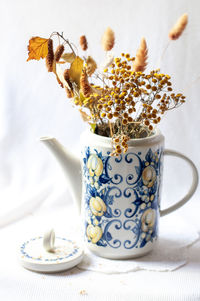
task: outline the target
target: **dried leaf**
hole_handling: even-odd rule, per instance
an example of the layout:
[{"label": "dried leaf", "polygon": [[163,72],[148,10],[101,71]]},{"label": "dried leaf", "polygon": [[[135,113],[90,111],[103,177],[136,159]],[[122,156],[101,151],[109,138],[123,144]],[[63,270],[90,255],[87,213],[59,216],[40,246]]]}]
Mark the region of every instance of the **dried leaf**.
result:
[{"label": "dried leaf", "polygon": [[64,87],[68,87],[70,89],[69,85],[68,84],[64,78],[64,74],[63,76],[64,73],[62,69],[59,65],[60,64],[56,64],[56,72],[53,72],[56,74],[58,82],[61,82]]},{"label": "dried leaf", "polygon": [[41,37],[33,37],[29,40],[28,51],[28,57],[27,61],[35,59],[36,60],[40,60],[42,57],[42,59],[46,57],[48,53],[48,47],[47,43],[49,39],[39,38]]},{"label": "dried leaf", "polygon": [[87,75],[90,76],[94,73],[97,67],[97,65],[94,59],[90,56],[89,55],[86,61],[87,66],[86,69]]},{"label": "dried leaf", "polygon": [[96,123],[90,123],[92,133],[93,132],[94,134],[96,127]]},{"label": "dried leaf", "polygon": [[80,79],[82,71],[83,65],[83,60],[79,57],[77,56],[73,62],[72,63],[70,67],[69,72],[70,79],[71,81],[76,83],[79,88],[80,86]]},{"label": "dried leaf", "polygon": [[83,95],[80,91],[79,96],[80,101],[82,104],[85,99],[84,95]]},{"label": "dried leaf", "polygon": [[71,53],[66,53],[62,54],[61,58],[66,62],[71,63],[75,60],[76,56],[73,52]]},{"label": "dried leaf", "polygon": [[80,109],[79,110],[79,111],[84,122],[86,122],[90,121],[91,118],[90,117],[88,114]]}]

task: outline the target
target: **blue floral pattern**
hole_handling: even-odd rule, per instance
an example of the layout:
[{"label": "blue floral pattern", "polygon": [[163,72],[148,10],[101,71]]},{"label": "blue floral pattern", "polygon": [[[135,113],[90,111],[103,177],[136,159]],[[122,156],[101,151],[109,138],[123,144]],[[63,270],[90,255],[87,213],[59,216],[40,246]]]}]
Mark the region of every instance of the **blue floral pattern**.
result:
[{"label": "blue floral pattern", "polygon": [[[123,248],[127,249],[138,248],[143,248],[149,241],[153,242],[157,237],[158,225],[159,195],[160,179],[162,156],[163,151],[161,147],[155,151],[150,148],[145,155],[140,152],[136,153],[130,152],[124,155],[117,157],[110,156],[110,151],[103,155],[101,151],[87,147],[84,152],[83,157],[84,200],[85,212],[85,227],[86,238],[88,242],[104,247],[109,246],[113,248]],[[129,234],[128,237],[124,236],[124,241],[120,240],[118,235],[118,231],[124,231]],[[130,172],[126,175],[123,167],[124,164],[128,164]],[[127,205],[123,211],[120,202],[123,202]],[[120,166],[116,169],[116,164]],[[131,238],[130,240],[130,230],[131,232]]]}]

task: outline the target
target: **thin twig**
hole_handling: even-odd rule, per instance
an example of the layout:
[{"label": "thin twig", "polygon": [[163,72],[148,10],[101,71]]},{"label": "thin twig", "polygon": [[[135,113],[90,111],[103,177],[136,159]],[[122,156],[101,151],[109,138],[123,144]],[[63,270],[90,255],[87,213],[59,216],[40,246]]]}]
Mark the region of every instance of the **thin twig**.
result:
[{"label": "thin twig", "polygon": [[197,78],[189,83],[184,90],[184,92],[186,95],[185,91],[186,92],[197,82],[200,78],[200,76],[197,77]]},{"label": "thin twig", "polygon": [[169,40],[164,49],[161,55],[157,61],[156,66],[158,66],[158,68],[153,68],[156,69],[160,69],[160,66],[166,52],[170,44],[171,40]]},{"label": "thin twig", "polygon": [[58,32],[53,32],[50,37],[53,37],[51,36],[56,35],[61,38],[67,43],[65,44],[69,44],[68,45],[76,57],[76,54],[70,42],[68,41],[70,40],[66,40],[63,35],[63,31],[61,34]]}]

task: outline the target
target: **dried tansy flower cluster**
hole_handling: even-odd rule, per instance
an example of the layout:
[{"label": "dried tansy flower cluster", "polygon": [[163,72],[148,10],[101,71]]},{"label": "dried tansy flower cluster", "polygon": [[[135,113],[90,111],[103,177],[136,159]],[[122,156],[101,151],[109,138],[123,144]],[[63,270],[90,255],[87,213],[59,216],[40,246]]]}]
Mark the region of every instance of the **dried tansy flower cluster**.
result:
[{"label": "dried tansy flower cluster", "polygon": [[[142,38],[141,43],[138,49],[135,57],[128,53],[123,53],[117,58],[109,51],[113,49],[115,41],[115,35],[111,28],[107,28],[102,37],[101,41],[103,50],[106,51],[106,58],[102,67],[98,67],[96,62],[91,56],[87,55],[88,46],[88,42],[85,35],[80,36],[80,49],[84,52],[82,58],[77,55],[72,44],[64,38],[63,34],[56,32],[52,33],[49,39],[44,39],[37,37],[30,39],[28,48],[29,52],[29,56],[28,60],[35,59],[45,58],[47,70],[55,73],[58,82],[66,91],[67,97],[72,99],[73,103],[78,106],[83,120],[88,122],[91,126],[92,130],[97,134],[112,137],[113,147],[112,155],[117,155],[128,150],[128,141],[132,138],[141,138],[146,137],[152,134],[155,126],[159,123],[164,113],[179,106],[185,101],[185,97],[180,93],[177,94],[173,92],[169,75],[161,73],[159,69],[146,72],[148,50],[146,40]],[[170,39],[177,39],[182,33],[187,23],[187,16],[185,13],[172,29],[169,35]],[[58,36],[59,44],[54,52],[53,38]],[[66,52],[67,47],[70,51]]]}]

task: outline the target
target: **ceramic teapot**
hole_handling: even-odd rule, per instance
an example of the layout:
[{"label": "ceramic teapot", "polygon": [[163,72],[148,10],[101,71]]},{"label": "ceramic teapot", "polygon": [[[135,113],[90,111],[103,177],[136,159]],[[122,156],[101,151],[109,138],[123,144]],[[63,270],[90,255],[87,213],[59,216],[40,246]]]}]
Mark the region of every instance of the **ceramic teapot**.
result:
[{"label": "ceramic teapot", "polygon": [[[198,172],[193,162],[188,158],[182,154],[175,151],[164,149],[164,137],[159,130],[156,130],[152,136],[139,139],[131,139],[128,143],[128,151],[116,157],[110,155],[112,151],[112,143],[111,138],[100,136],[88,131],[84,132],[81,137],[81,148],[82,152],[80,158],[77,158],[60,144],[55,138],[47,137],[42,137],[40,140],[47,145],[62,166],[66,176],[68,187],[81,213],[83,221],[85,245],[95,254],[102,257],[116,259],[122,259],[138,257],[144,255],[149,252],[154,248],[158,235],[158,231],[159,217],[170,213],[179,208],[189,200],[196,190],[198,183]],[[192,175],[193,181],[190,189],[184,198],[165,210],[160,210],[160,203],[162,182],[163,162],[164,155],[170,155],[182,158],[189,164],[192,169]]]}]

